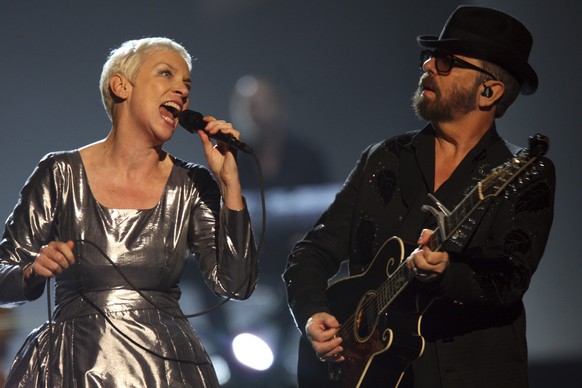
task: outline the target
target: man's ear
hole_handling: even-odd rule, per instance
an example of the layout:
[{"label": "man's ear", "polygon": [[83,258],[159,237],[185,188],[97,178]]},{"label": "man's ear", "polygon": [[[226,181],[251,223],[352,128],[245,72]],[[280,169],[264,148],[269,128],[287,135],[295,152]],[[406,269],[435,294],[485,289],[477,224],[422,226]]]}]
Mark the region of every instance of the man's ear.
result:
[{"label": "man's ear", "polygon": [[490,105],[494,103],[502,97],[505,91],[505,87],[503,83],[499,81],[492,80],[483,81],[481,88],[480,97],[480,103],[484,106]]},{"label": "man's ear", "polygon": [[115,74],[110,78],[109,86],[114,96],[120,99],[126,99],[129,93],[129,89],[131,85],[125,77],[121,74]]}]

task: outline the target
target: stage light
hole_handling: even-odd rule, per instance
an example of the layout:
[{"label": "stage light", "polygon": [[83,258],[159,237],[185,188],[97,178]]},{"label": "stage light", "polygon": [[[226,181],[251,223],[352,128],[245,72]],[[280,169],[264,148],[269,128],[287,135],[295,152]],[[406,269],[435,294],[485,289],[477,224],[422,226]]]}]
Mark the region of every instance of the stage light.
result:
[{"label": "stage light", "polygon": [[227,362],[222,356],[216,355],[211,355],[211,361],[215,369],[219,382],[221,386],[225,384],[230,381],[231,377],[231,372]]},{"label": "stage light", "polygon": [[273,352],[266,342],[260,338],[252,334],[246,333],[242,333],[235,337],[232,343],[233,352],[238,361],[244,365],[253,369],[261,371],[269,369],[273,363],[274,359]]}]

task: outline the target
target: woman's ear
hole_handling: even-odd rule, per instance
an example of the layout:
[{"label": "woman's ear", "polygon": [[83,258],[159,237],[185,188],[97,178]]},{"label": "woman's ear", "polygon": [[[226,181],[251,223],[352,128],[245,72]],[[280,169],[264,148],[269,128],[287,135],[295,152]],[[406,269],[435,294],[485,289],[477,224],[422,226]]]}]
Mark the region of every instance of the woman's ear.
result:
[{"label": "woman's ear", "polygon": [[114,74],[110,80],[109,85],[113,95],[120,99],[126,99],[128,96],[129,91],[128,91],[130,84],[124,76],[120,74]]}]

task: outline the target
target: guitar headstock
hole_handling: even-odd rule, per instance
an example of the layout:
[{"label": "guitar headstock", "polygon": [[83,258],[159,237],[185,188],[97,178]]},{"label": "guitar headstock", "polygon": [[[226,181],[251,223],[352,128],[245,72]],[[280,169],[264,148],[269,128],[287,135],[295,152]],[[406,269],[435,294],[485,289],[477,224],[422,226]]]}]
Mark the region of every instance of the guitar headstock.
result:
[{"label": "guitar headstock", "polygon": [[537,133],[529,138],[529,147],[520,151],[512,158],[498,167],[494,168],[490,174],[478,184],[479,196],[481,200],[491,196],[496,196],[503,191],[508,184],[525,169],[536,160],[545,154],[549,147],[549,138],[541,134]]},{"label": "guitar headstock", "polygon": [[529,149],[531,153],[538,157],[543,156],[547,151],[549,147],[549,138],[539,133],[537,133],[529,138]]}]

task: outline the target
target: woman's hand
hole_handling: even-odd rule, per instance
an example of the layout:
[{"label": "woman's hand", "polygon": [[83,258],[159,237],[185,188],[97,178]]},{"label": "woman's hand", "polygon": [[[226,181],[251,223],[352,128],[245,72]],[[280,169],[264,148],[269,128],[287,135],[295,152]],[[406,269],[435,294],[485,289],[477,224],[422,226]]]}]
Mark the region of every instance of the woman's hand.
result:
[{"label": "woman's hand", "polygon": [[40,250],[32,264],[27,267],[24,276],[25,282],[28,281],[33,273],[38,277],[49,278],[53,277],[69,268],[76,261],[73,253],[74,243],[73,241],[63,242],[53,241],[48,244],[43,246]]},{"label": "woman's hand", "polygon": [[240,210],[244,209],[244,203],[242,197],[242,191],[240,183],[235,151],[228,144],[218,141],[215,146],[208,136],[218,132],[231,135],[238,139],[240,138],[240,132],[235,129],[232,124],[222,120],[218,120],[211,116],[207,116],[203,119],[208,123],[204,131],[198,131],[210,169],[219,182],[222,195],[225,205],[232,210]]}]

